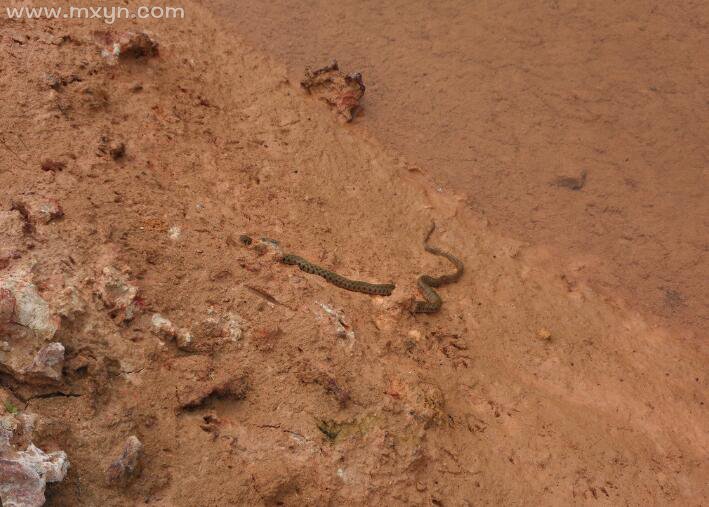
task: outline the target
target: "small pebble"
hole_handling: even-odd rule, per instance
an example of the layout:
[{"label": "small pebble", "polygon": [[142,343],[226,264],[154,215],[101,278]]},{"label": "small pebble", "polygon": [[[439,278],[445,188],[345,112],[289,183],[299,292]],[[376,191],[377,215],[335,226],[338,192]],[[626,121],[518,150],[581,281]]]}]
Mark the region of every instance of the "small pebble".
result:
[{"label": "small pebble", "polygon": [[544,328],[540,328],[537,332],[537,338],[541,339],[542,340],[550,341],[552,337],[551,333],[548,329]]}]

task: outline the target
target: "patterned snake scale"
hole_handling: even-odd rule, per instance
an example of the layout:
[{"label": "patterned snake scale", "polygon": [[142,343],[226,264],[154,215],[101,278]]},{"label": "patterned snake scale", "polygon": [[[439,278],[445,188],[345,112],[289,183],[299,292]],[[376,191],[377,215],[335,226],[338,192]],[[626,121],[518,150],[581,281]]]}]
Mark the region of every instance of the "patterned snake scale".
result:
[{"label": "patterned snake scale", "polygon": [[320,276],[335,286],[351,291],[375,295],[388,296],[394,291],[395,284],[376,284],[348,279],[338,274],[311,263],[299,256],[292,254],[285,254],[280,261],[285,264],[297,265],[302,271]]},{"label": "patterned snake scale", "polygon": [[440,310],[443,302],[439,295],[433,288],[438,287],[455,282],[460,279],[464,271],[464,264],[460,259],[447,252],[429,244],[428,241],[435,229],[435,223],[432,223],[424,238],[423,244],[426,251],[435,255],[444,257],[454,264],[456,270],[453,274],[448,274],[437,277],[433,277],[428,275],[421,275],[418,279],[418,286],[426,301],[414,301],[411,310],[414,313],[434,313]]},{"label": "patterned snake scale", "polygon": [[[290,265],[296,265],[304,272],[320,276],[330,283],[338,287],[351,291],[374,295],[389,296],[395,288],[395,284],[374,284],[362,281],[352,280],[314,264],[299,256],[290,253],[286,253],[280,258],[280,262]],[[247,245],[251,243],[251,238],[247,236],[241,236],[240,241]],[[272,242],[274,240],[266,240]]]},{"label": "patterned snake scale", "polygon": [[[424,248],[430,253],[447,258],[452,263],[456,266],[456,273],[433,277],[424,274],[418,278],[418,285],[426,301],[414,301],[411,308],[412,313],[434,313],[440,310],[443,301],[433,287],[439,287],[456,281],[463,275],[464,265],[460,260],[451,254],[428,244],[428,240],[435,229],[435,224],[433,222],[424,239]],[[362,281],[352,280],[314,264],[295,254],[284,253],[279,261],[288,265],[296,265],[304,272],[320,276],[333,285],[351,291],[374,295],[389,296],[395,288],[395,284],[374,284]],[[252,238],[243,234],[239,239],[242,244],[249,246],[252,242]],[[277,245],[274,240],[264,238],[263,240]]]}]

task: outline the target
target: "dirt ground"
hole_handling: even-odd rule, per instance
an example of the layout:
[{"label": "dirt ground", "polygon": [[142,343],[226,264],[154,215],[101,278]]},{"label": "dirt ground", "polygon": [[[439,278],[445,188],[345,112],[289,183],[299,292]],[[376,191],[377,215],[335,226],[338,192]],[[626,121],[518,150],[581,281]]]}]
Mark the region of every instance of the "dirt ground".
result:
[{"label": "dirt ground", "polygon": [[[530,86],[500,71],[495,77],[501,98],[480,113],[514,125],[515,144],[503,149],[507,128],[470,120],[470,142],[479,151],[469,173],[443,173],[421,158],[436,123],[404,110],[405,94],[389,106],[380,91],[398,84],[372,72],[362,115],[352,124],[340,123],[326,105],[303,93],[283,61],[242,38],[202,6],[186,0],[187,20],[102,21],[0,21],[0,91],[7,98],[0,106],[0,390],[3,423],[36,413],[30,441],[46,452],[64,450],[71,465],[65,479],[46,485],[47,505],[602,505],[703,505],[709,501],[708,356],[698,316],[692,321],[690,308],[701,308],[698,274],[664,326],[647,305],[599,283],[617,261],[589,247],[582,257],[571,248],[583,236],[570,217],[592,203],[602,228],[617,216],[629,224],[642,205],[635,203],[616,214],[604,210],[602,196],[621,200],[620,187],[602,178],[613,164],[588,165],[586,184],[578,191],[548,183],[558,176],[578,176],[591,153],[576,154],[580,126],[602,101],[579,88],[580,104],[561,107],[569,97],[553,92],[545,116],[514,121],[520,95],[510,101],[502,85]],[[601,138],[596,159],[613,161],[625,144],[639,157],[685,157],[687,172],[665,182],[695,183],[697,209],[703,151],[699,128],[676,131],[681,143],[634,138],[618,127],[585,126]],[[439,290],[445,302],[438,315],[412,315],[406,310],[420,274],[445,272],[451,266],[422,250],[422,237],[432,219],[439,225],[432,241],[460,256],[467,268],[462,280]],[[268,243],[241,244],[241,233],[277,239],[282,247],[353,278],[397,284],[391,298],[351,293],[277,261]],[[486,216],[514,218],[508,205],[539,199],[541,217],[567,205],[569,243],[547,243]],[[155,56],[101,53],[126,31],[147,31],[160,47]],[[665,122],[680,121],[683,113],[673,101],[700,101],[700,87],[683,93],[646,92]],[[49,341],[64,346],[64,363],[37,381],[36,359]],[[124,443],[133,435],[142,443],[138,468],[113,481]],[[491,182],[490,169],[508,179],[475,195],[454,183],[457,177]],[[532,157],[549,165],[535,188],[517,164]],[[633,228],[638,245],[680,237],[669,217],[662,240]],[[431,156],[462,153],[442,130]],[[638,182],[636,191],[662,210],[668,201]],[[472,112],[430,112],[457,122]],[[403,143],[422,144],[411,151],[391,141],[397,127]],[[371,63],[342,61],[346,70],[366,70]],[[481,213],[496,191],[500,202]],[[570,83],[586,80],[568,68]],[[676,202],[671,218],[692,200]],[[686,235],[702,225],[687,219]],[[683,248],[667,243],[673,254],[688,255]],[[384,129],[394,110],[403,115]],[[633,121],[616,109],[618,122]],[[294,8],[292,23],[304,20]],[[653,262],[648,252],[637,263]],[[660,132],[649,116],[648,129]]]},{"label": "dirt ground", "polygon": [[[300,77],[305,66],[319,65],[334,57],[347,68],[363,71],[367,87],[365,111],[358,128],[370,130],[378,139],[431,172],[437,184],[465,195],[468,205],[500,233],[532,244],[540,256],[557,265],[559,256],[582,267],[586,279],[598,290],[621,295],[649,318],[704,339],[709,322],[709,255],[709,209],[708,84],[709,12],[705,2],[662,3],[597,1],[593,2],[471,2],[466,0],[365,2],[221,0],[207,3],[223,23],[251,43],[287,62],[291,76]],[[555,184],[561,178],[578,176],[588,174],[580,192]]]}]

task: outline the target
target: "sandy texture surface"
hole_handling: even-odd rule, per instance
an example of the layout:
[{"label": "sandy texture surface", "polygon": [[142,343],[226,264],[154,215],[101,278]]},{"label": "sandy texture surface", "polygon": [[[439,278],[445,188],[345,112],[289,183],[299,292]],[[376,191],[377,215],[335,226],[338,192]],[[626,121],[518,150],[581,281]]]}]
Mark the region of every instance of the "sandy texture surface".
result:
[{"label": "sandy texture surface", "polygon": [[[435,175],[355,124],[341,124],[327,106],[302,92],[281,64],[234,37],[196,4],[185,2],[190,21],[119,22],[109,29],[102,22],[1,21],[0,89],[7,100],[0,105],[0,320],[0,398],[8,418],[37,414],[31,440],[45,452],[64,451],[71,465],[65,478],[47,485],[48,505],[506,505],[553,504],[703,505],[708,499],[707,352],[697,341],[653,323],[621,299],[588,285],[585,266],[573,261],[540,262],[539,248],[497,233],[469,204],[470,196],[435,184]],[[445,302],[440,314],[413,316],[403,309],[416,293],[416,276],[450,270],[448,263],[423,251],[421,240],[432,218],[439,225],[432,241],[462,258],[468,270],[460,282],[440,289]],[[350,293],[277,261],[268,245],[243,246],[238,239],[241,233],[278,239],[284,248],[354,279],[397,283],[391,298]],[[107,59],[100,50],[126,30],[148,30],[160,51],[153,57]],[[38,319],[22,317],[31,304]],[[47,349],[63,356],[47,362]],[[364,122],[377,111],[370,102]]]},{"label": "sandy texture surface", "polygon": [[[380,140],[429,170],[439,185],[466,195],[467,205],[502,234],[529,242],[554,263],[559,256],[577,262],[595,288],[622,295],[649,318],[660,317],[663,324],[689,329],[702,340],[709,325],[708,259],[709,213],[709,149],[705,140],[709,129],[707,35],[709,12],[704,2],[684,2],[680,5],[651,2],[504,2],[471,2],[466,0],[366,2],[222,0],[208,3],[223,23],[250,42],[287,62],[291,74],[299,78],[305,65],[320,65],[335,56],[346,67],[363,71],[368,86],[361,128],[371,130]],[[588,175],[579,192],[557,184],[560,178],[576,178]]]}]

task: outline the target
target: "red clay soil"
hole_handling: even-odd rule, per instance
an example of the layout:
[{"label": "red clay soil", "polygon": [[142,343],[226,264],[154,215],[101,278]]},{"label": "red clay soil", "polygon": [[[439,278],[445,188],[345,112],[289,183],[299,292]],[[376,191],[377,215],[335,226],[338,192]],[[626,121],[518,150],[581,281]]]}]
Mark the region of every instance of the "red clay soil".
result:
[{"label": "red clay soil", "polygon": [[[347,2],[291,0],[223,0],[206,2],[224,25],[252,44],[288,63],[290,76],[299,79],[305,66],[321,65],[335,56],[344,68],[362,71],[368,88],[358,128],[370,130],[379,140],[430,172],[439,186],[465,195],[466,204],[500,233],[535,245],[538,255],[553,264],[573,261],[596,290],[621,295],[648,318],[674,328],[692,340],[706,341],[709,324],[709,173],[709,109],[707,105],[709,66],[709,9],[704,1],[672,3],[595,1],[583,4],[558,2],[382,1]],[[584,187],[575,192],[557,181],[587,175]]]},{"label": "red clay soil", "polygon": [[[498,233],[470,202],[470,195],[434,181],[443,177],[406,157],[362,126],[377,114],[377,102],[365,102],[366,114],[344,125],[325,104],[304,93],[282,64],[234,36],[205,9],[186,0],[187,20],[119,21],[109,27],[98,20],[0,21],[0,90],[7,99],[0,104],[0,283],[22,276],[47,303],[49,325],[41,329],[67,351],[60,381],[38,386],[8,367],[40,347],[47,337],[9,321],[0,332],[0,400],[6,411],[39,416],[32,442],[45,451],[65,450],[71,465],[65,480],[47,485],[47,505],[537,505],[703,505],[709,501],[707,348],[670,328],[658,325],[623,299],[589,285],[587,265],[576,261],[540,262],[539,248]],[[462,280],[439,290],[445,302],[438,315],[412,315],[406,311],[420,274],[446,272],[451,265],[425,252],[421,243],[431,219],[439,224],[432,242],[460,256],[467,268]],[[241,244],[241,233],[277,239],[283,248],[354,279],[397,284],[391,298],[348,292],[278,261],[267,243]],[[126,31],[146,31],[159,44],[157,56],[107,58],[100,47]],[[547,184],[536,196],[544,201],[593,202],[596,168],[588,167],[587,184],[579,191]],[[670,157],[677,146],[644,144],[617,136],[616,145]],[[482,151],[475,167],[482,171],[523,150],[520,143],[489,159]],[[581,174],[559,155],[548,178]],[[502,145],[503,129],[494,128],[484,146]],[[573,151],[560,135],[546,149]],[[542,130],[518,128],[517,136],[548,136]],[[565,114],[591,114],[589,103]],[[139,467],[128,449],[142,447]],[[516,81],[500,72],[496,85]],[[550,110],[540,123],[571,120],[555,119]],[[687,143],[700,134],[696,128],[685,133]],[[372,75],[375,89],[388,84]],[[407,129],[428,121],[417,116]]]}]

